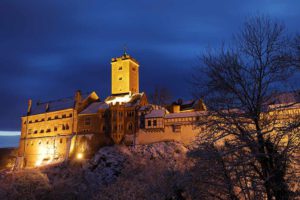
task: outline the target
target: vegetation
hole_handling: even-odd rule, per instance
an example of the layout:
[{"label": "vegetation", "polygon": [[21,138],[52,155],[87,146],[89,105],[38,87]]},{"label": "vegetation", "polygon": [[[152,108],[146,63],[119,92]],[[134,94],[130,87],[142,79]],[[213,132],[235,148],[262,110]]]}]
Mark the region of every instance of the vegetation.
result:
[{"label": "vegetation", "polygon": [[[201,140],[206,144],[200,146],[200,150],[206,150],[208,145],[211,150],[209,161],[213,158],[218,167],[216,170],[223,180],[210,181],[209,185],[212,189],[211,193],[221,199],[290,199],[300,194],[295,190],[299,177],[299,159],[298,161],[300,139],[299,126],[299,116],[295,113],[286,118],[281,114],[281,110],[291,108],[294,104],[272,107],[270,106],[280,94],[282,87],[286,90],[290,79],[296,68],[297,54],[293,45],[293,39],[287,36],[284,25],[267,17],[261,16],[251,18],[244,24],[240,32],[236,34],[231,44],[227,46],[223,45],[215,51],[209,51],[201,57],[201,66],[197,68],[193,78],[195,90],[197,95],[205,98],[209,111],[207,116],[200,119],[199,124],[206,126],[206,133]],[[220,193],[219,186],[226,191],[226,195]]]}]

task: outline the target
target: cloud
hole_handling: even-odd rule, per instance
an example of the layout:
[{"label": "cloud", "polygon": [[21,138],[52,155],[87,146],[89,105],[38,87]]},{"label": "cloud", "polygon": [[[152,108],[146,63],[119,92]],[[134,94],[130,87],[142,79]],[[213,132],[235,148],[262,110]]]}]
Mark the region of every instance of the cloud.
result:
[{"label": "cloud", "polygon": [[28,97],[37,100],[45,100],[58,98],[66,96],[72,96],[77,89],[84,91],[96,90],[102,98],[110,94],[110,58],[121,55],[125,44],[128,48],[128,52],[140,62],[141,89],[146,92],[151,91],[154,86],[153,77],[157,80],[156,82],[170,89],[176,99],[180,96],[189,99],[190,95],[186,81],[190,68],[194,66],[198,55],[208,46],[217,46],[223,41],[227,41],[239,28],[243,21],[247,16],[259,13],[266,14],[284,21],[290,31],[299,31],[298,24],[300,14],[297,10],[300,6],[300,2],[296,0],[285,1],[277,0],[272,1],[268,0],[242,1],[238,0],[222,1],[217,0],[205,1],[176,1],[172,0],[160,1],[113,1],[48,0],[38,1],[34,0],[20,1],[3,0],[0,5],[0,65],[1,69],[0,78],[0,88],[2,95],[0,102],[2,114],[0,118],[0,130],[20,130],[19,118],[26,109]]}]

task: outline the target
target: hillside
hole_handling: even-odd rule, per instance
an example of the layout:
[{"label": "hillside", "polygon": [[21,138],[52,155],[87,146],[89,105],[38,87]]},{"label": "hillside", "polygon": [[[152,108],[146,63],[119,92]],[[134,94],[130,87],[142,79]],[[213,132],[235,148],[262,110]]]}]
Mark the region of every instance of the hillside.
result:
[{"label": "hillside", "polygon": [[134,148],[125,146],[113,146],[101,148],[95,155],[93,159],[84,161],[67,163],[56,166],[46,167],[38,169],[20,171],[13,174],[3,175],[0,178],[0,199],[16,199],[20,198],[25,199],[195,199],[191,192],[194,186],[185,184],[188,182],[191,183],[190,179],[192,174],[188,173],[193,165],[192,158],[187,157],[188,149],[179,143],[169,142],[164,142],[148,145],[139,145]]}]

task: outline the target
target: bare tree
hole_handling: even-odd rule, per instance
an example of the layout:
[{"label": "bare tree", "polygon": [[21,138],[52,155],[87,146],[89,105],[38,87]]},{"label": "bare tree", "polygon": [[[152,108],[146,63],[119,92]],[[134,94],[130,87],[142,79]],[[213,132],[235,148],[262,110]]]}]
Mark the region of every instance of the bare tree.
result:
[{"label": "bare tree", "polygon": [[172,96],[170,92],[167,88],[158,86],[155,86],[153,93],[152,92],[149,96],[150,103],[162,106],[165,106],[169,104],[171,100],[171,96]]},{"label": "bare tree", "polygon": [[[286,84],[294,69],[294,58],[295,52],[290,40],[286,35],[284,25],[267,17],[260,16],[251,18],[246,21],[239,34],[235,35],[233,42],[230,46],[223,46],[217,51],[210,51],[201,58],[202,64],[193,75],[193,84],[199,96],[204,96],[209,109],[207,116],[200,118],[199,124],[207,127],[207,133],[201,138],[208,142],[216,143],[222,146],[225,140],[226,148],[222,149],[226,156],[225,160],[235,173],[230,173],[232,179],[240,182],[238,191],[242,191],[247,200],[257,198],[257,191],[261,191],[266,199],[289,199],[293,194],[291,188],[291,177],[296,175],[292,167],[298,162],[294,159],[299,149],[299,121],[295,115],[285,118],[281,113],[295,105],[294,103],[271,106],[280,94],[277,89]],[[203,78],[203,71],[206,77]]]}]

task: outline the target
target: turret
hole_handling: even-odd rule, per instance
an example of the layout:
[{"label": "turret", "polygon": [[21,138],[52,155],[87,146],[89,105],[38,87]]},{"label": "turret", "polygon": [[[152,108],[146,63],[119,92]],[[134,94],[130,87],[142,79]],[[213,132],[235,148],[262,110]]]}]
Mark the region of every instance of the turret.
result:
[{"label": "turret", "polygon": [[32,100],[30,99],[29,98],[28,103],[27,115],[30,115],[31,111],[32,104]]}]

